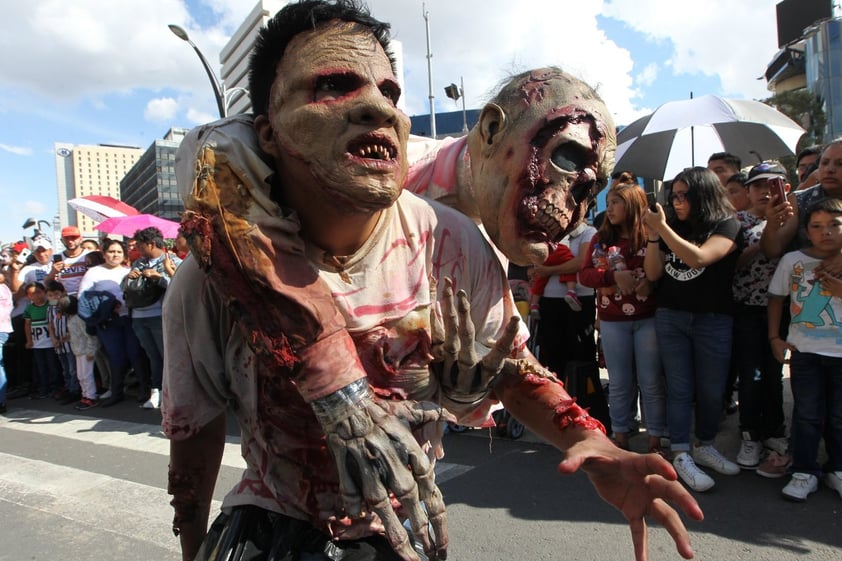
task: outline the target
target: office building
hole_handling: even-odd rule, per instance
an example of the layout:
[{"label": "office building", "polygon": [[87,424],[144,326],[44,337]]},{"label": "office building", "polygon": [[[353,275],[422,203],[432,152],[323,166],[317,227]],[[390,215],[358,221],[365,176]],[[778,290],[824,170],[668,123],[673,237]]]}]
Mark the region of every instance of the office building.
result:
[{"label": "office building", "polygon": [[67,201],[74,198],[89,195],[107,195],[117,199],[121,199],[120,181],[139,159],[144,151],[137,147],[110,145],[80,145],[58,142],[54,143],[58,197],[59,221],[61,225],[77,225],[85,237],[95,237],[99,234],[94,228],[96,222],[68,206]]},{"label": "office building", "polygon": [[177,149],[188,130],[181,128],[171,128],[162,139],[156,139],[140,157],[135,164],[125,175],[120,182],[121,200],[144,214],[150,214],[176,221],[180,221],[180,213],[185,209],[178,191],[175,172],[175,156]]},{"label": "office building", "polygon": [[[804,89],[819,101],[826,119],[826,125],[820,141],[827,142],[842,135],[842,35],[842,24],[838,6],[834,6],[831,0],[784,0],[776,5],[779,50],[768,65],[765,74],[768,89],[776,94]],[[805,115],[801,125],[810,126],[809,116]]]}]

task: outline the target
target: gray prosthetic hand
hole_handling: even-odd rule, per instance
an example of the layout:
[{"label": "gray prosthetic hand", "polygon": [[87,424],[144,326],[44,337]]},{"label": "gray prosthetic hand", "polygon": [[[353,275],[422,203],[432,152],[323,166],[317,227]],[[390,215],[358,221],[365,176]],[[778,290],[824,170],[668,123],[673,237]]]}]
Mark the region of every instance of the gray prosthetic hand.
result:
[{"label": "gray prosthetic hand", "polygon": [[[471,317],[471,308],[466,292],[460,289],[454,296],[452,279],[445,277],[442,290],[442,317],[437,314],[433,305],[431,315],[431,325],[433,345],[433,354],[439,366],[442,403],[451,411],[458,411],[477,404],[487,397],[505,367],[516,364],[510,357],[515,350],[514,342],[518,332],[520,320],[515,316],[509,320],[503,334],[485,356],[480,357],[476,348],[474,323]],[[435,302],[436,283],[431,279],[431,300]]]},{"label": "gray prosthetic hand", "polygon": [[359,516],[368,509],[377,514],[384,526],[387,537],[394,550],[405,560],[414,561],[418,558],[410,543],[407,532],[393,509],[389,493],[393,493],[405,512],[415,536],[430,560],[445,560],[447,554],[448,536],[444,501],[434,479],[434,466],[411,432],[431,423],[453,422],[455,418],[437,405],[425,402],[381,400],[371,392],[366,379],[361,379],[310,403],[326,434],[328,446],[337,462],[342,497],[348,516]]}]

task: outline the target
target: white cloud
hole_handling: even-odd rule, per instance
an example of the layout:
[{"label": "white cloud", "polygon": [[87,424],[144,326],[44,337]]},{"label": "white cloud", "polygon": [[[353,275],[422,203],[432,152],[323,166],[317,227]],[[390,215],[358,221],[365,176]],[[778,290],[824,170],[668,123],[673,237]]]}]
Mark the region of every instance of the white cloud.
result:
[{"label": "white cloud", "polygon": [[675,76],[701,74],[720,78],[723,95],[760,99],[770,96],[763,80],[757,80],[777,50],[775,6],[779,0],[709,0],[705,2],[683,2],[679,4],[673,0],[607,0],[602,14],[623,21],[633,29],[651,37],[653,41],[667,41],[674,47],[668,65]]},{"label": "white cloud", "polygon": [[30,156],[33,152],[31,148],[14,146],[0,143],[0,150],[1,150],[17,155],[26,156]]},{"label": "white cloud", "polygon": [[219,118],[219,115],[216,113],[211,113],[199,110],[193,108],[189,108],[186,113],[186,117],[192,124],[197,125],[210,122],[215,120]]},{"label": "white cloud", "polygon": [[635,77],[635,84],[641,87],[651,86],[655,81],[658,75],[659,68],[657,63],[650,63],[643,68]]},{"label": "white cloud", "polygon": [[178,109],[178,102],[174,99],[170,97],[153,99],[148,102],[143,116],[148,120],[153,122],[168,123],[173,121]]}]

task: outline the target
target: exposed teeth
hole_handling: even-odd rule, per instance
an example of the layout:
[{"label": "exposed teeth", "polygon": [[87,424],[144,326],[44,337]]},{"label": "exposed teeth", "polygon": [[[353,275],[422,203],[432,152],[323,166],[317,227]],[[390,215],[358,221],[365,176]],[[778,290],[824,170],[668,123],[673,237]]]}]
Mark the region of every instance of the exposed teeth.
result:
[{"label": "exposed teeth", "polygon": [[357,151],[357,155],[362,158],[370,158],[384,160],[392,159],[393,156],[389,147],[384,145],[376,144],[368,145],[360,147]]}]

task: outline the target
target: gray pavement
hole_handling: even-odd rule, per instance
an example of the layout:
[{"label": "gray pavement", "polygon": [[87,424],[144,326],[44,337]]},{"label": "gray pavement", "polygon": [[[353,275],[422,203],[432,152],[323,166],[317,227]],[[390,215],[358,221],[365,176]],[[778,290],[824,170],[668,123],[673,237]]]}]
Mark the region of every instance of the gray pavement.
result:
[{"label": "gray pavement", "polygon": [[[0,560],[179,560],[177,542],[170,531],[171,511],[166,490],[167,442],[159,432],[160,413],[141,410],[132,402],[81,413],[48,401],[13,400],[7,415],[0,418]],[[572,559],[599,561],[633,559],[629,532],[620,515],[601,501],[583,475],[559,476],[555,468],[562,454],[528,435],[517,441],[497,437],[485,429],[446,436],[447,455],[438,468],[438,480],[448,505],[451,546],[449,559],[458,561]],[[731,477],[714,475],[718,485],[710,492],[696,495],[707,516],[705,522],[688,522],[698,559],[841,561],[842,557],[842,499],[824,486],[804,504],[787,503],[778,496],[786,479],[768,480],[747,472]],[[233,424],[214,498],[219,501],[238,478],[242,465]],[[679,559],[664,529],[652,528],[649,559]],[[733,459],[739,446],[735,415],[725,418],[718,446]],[[645,434],[632,439],[633,448],[645,447]]]}]

